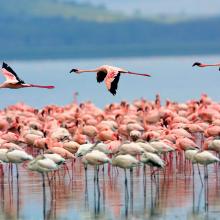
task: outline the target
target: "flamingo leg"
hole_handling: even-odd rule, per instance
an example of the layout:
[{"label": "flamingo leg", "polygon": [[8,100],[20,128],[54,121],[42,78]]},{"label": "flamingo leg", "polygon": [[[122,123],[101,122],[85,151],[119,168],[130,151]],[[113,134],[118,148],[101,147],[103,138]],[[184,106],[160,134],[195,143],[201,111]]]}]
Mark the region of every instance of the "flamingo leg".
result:
[{"label": "flamingo leg", "polygon": [[46,196],[45,181],[45,176],[43,172],[42,174],[42,182],[43,196],[43,219],[47,218],[46,217]]},{"label": "flamingo leg", "polygon": [[131,212],[133,212],[133,168],[130,168],[130,200]]},{"label": "flamingo leg", "polygon": [[127,71],[129,72],[122,72],[125,73],[133,75],[144,76],[151,77],[151,75],[147,74],[143,74]]},{"label": "flamingo leg", "polygon": [[203,183],[200,170],[198,163],[197,162],[197,166],[200,179],[202,185],[203,187]]},{"label": "flamingo leg", "polygon": [[31,84],[22,84],[23,87],[27,87],[40,88],[49,89],[53,89],[56,87],[52,86],[46,86]]},{"label": "flamingo leg", "polygon": [[16,175],[18,181],[19,176],[18,165],[16,162],[16,173],[17,177]]}]

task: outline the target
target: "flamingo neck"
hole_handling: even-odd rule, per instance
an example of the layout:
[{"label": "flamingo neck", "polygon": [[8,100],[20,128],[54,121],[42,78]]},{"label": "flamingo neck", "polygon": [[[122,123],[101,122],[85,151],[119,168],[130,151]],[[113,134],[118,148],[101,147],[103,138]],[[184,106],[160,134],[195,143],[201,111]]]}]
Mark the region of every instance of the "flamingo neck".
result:
[{"label": "flamingo neck", "polygon": [[220,66],[220,64],[202,64],[201,66],[203,67],[216,66]]},{"label": "flamingo neck", "polygon": [[93,70],[78,70],[78,73],[89,72],[98,72],[99,70],[100,69],[95,69]]}]

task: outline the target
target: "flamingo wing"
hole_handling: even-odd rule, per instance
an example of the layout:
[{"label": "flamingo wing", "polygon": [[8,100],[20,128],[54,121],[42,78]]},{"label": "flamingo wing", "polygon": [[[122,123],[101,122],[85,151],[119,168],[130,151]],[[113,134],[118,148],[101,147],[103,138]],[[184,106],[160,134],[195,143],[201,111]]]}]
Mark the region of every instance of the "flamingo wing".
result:
[{"label": "flamingo wing", "polygon": [[120,77],[120,73],[118,70],[117,72],[108,74],[106,78],[105,79],[105,83],[107,87],[108,90],[114,95],[116,95],[117,90],[118,86],[118,84]]},{"label": "flamingo wing", "polygon": [[107,74],[107,72],[103,71],[98,71],[97,73],[97,77],[96,78],[98,83],[99,83],[103,82]]},{"label": "flamingo wing", "polygon": [[2,68],[2,72],[6,79],[7,80],[13,81],[17,81],[19,83],[25,83],[24,81],[20,79],[13,69],[5,63],[3,61]]}]

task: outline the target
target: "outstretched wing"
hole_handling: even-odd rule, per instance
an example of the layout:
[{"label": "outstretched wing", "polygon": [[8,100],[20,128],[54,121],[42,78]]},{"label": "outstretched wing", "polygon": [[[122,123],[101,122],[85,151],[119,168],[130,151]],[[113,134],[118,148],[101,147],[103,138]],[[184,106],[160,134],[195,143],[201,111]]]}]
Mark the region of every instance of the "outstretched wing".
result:
[{"label": "outstretched wing", "polygon": [[103,71],[98,71],[97,73],[97,77],[96,78],[98,83],[99,83],[103,82],[107,74],[107,72]]},{"label": "outstretched wing", "polygon": [[117,90],[118,86],[119,78],[120,80],[120,72],[118,71],[113,73],[108,74],[105,80],[106,85],[108,90],[114,95],[116,95]]},{"label": "outstretched wing", "polygon": [[2,68],[2,72],[6,79],[7,80],[19,81],[17,82],[19,83],[25,83],[24,81],[20,79],[13,69],[5,63],[3,61]]}]

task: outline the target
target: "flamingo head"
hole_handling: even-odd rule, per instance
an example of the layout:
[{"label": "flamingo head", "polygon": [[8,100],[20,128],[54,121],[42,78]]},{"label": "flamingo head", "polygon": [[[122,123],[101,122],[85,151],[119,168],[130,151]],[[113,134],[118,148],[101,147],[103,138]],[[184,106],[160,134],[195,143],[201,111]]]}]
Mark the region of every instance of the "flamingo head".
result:
[{"label": "flamingo head", "polygon": [[198,62],[196,62],[191,66],[195,67],[193,66],[197,66],[201,67],[202,65],[202,63]]},{"label": "flamingo head", "polygon": [[4,62],[3,61],[2,68],[7,68],[9,66]]},{"label": "flamingo head", "polygon": [[75,69],[73,69],[69,72],[71,73],[73,72],[78,73],[79,70],[74,68]]}]

